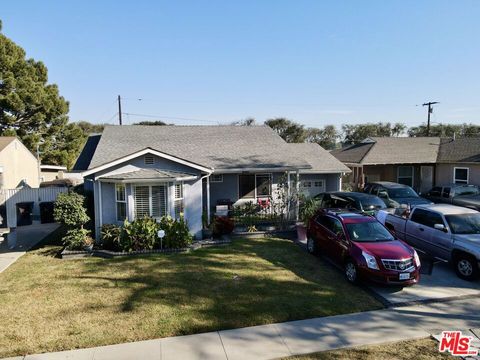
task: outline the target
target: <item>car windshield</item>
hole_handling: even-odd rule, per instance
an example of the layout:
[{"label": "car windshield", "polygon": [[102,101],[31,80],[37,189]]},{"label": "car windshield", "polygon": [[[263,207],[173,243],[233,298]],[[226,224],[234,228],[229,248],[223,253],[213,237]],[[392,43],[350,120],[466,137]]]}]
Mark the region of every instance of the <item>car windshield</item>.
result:
[{"label": "car windshield", "polygon": [[418,197],[414,190],[408,187],[404,187],[406,188],[397,188],[389,189],[388,192],[390,198],[401,198],[414,197]]},{"label": "car windshield", "polygon": [[367,242],[386,241],[390,241],[395,239],[386,228],[381,224],[377,221],[369,221],[365,222],[346,224],[347,230],[349,234],[351,240],[357,242]]},{"label": "car windshield", "polygon": [[478,195],[480,192],[478,187],[476,186],[463,186],[455,189],[455,195],[457,196],[474,195]]},{"label": "car windshield", "polygon": [[364,211],[385,209],[386,207],[385,203],[379,198],[375,197],[371,197],[373,198],[362,199],[360,200],[362,207]]},{"label": "car windshield", "polygon": [[480,213],[471,213],[469,214],[447,215],[445,217],[451,230],[455,234],[480,234]]}]

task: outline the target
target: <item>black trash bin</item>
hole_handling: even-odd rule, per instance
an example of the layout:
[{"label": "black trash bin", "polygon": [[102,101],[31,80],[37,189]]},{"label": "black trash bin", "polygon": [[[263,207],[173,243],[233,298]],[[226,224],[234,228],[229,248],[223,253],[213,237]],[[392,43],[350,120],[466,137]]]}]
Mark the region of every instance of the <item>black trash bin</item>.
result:
[{"label": "black trash bin", "polygon": [[45,223],[51,223],[55,222],[54,219],[53,208],[54,210],[54,202],[42,202],[39,204],[40,210],[40,219],[42,224]]},{"label": "black trash bin", "polygon": [[17,226],[21,226],[30,225],[32,224],[32,212],[34,203],[32,202],[22,202],[16,204],[17,218]]}]

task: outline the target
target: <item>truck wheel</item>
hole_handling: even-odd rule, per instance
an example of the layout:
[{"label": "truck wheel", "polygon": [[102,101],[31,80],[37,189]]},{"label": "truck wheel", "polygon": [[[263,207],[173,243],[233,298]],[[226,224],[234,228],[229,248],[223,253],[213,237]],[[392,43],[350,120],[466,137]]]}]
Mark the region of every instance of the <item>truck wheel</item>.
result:
[{"label": "truck wheel", "polygon": [[351,260],[347,260],[345,264],[345,274],[346,278],[350,283],[354,284],[358,283],[358,273],[356,264]]},{"label": "truck wheel", "polygon": [[307,251],[311,254],[318,255],[318,247],[315,242],[313,238],[312,237],[308,237],[307,240]]},{"label": "truck wheel", "polygon": [[475,257],[468,254],[460,253],[455,256],[454,261],[455,270],[457,274],[457,276],[463,279],[470,281],[477,279],[479,274],[478,263]]}]

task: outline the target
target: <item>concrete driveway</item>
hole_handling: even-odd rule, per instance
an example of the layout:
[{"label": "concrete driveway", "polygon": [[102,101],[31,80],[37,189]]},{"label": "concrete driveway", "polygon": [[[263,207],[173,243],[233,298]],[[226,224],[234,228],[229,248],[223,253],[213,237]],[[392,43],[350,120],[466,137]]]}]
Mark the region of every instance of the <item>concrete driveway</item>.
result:
[{"label": "concrete driveway", "polygon": [[50,223],[48,224],[36,224],[19,227],[12,233],[5,234],[3,239],[0,242],[0,273],[11,265],[27,251],[42,240],[53,231],[57,229],[59,225],[55,223]]},{"label": "concrete driveway", "polygon": [[469,296],[476,296],[480,297],[480,280],[471,282],[460,279],[456,274],[451,265],[443,262],[433,262],[427,259],[421,259],[422,263],[421,277],[419,284],[401,289],[396,287],[374,286],[370,287],[375,293],[384,299],[387,304],[392,305],[401,305],[412,302],[421,302],[439,300],[445,300]]}]

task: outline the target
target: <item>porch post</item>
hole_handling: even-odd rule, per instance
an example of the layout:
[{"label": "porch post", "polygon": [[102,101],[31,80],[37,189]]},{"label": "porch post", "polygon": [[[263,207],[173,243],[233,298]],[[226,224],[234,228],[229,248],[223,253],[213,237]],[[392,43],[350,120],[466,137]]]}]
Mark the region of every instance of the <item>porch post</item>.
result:
[{"label": "porch post", "polygon": [[296,203],[295,216],[297,222],[299,219],[299,192],[300,182],[299,175],[299,171],[297,168],[296,173]]},{"label": "porch post", "polygon": [[210,225],[210,221],[211,217],[210,212],[210,184],[209,177],[211,176],[207,176],[206,179],[206,185],[207,191],[206,189],[207,201],[207,225]]},{"label": "porch post", "polygon": [[287,205],[287,216],[290,217],[290,210],[291,192],[291,186],[290,171],[287,171],[287,200],[288,198]]},{"label": "porch post", "polygon": [[128,221],[132,222],[134,219],[134,205],[135,207],[134,198],[134,188],[132,184],[129,184],[129,192],[127,192],[127,206],[128,210],[127,215]]},{"label": "porch post", "polygon": [[344,173],[340,173],[339,175],[338,186],[338,191],[342,191],[342,177]]}]

